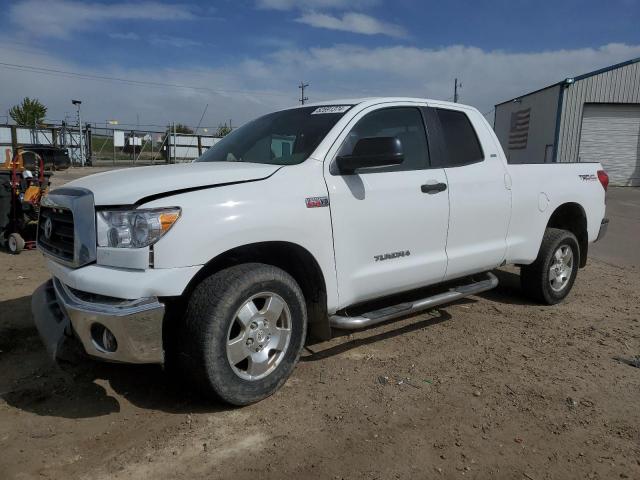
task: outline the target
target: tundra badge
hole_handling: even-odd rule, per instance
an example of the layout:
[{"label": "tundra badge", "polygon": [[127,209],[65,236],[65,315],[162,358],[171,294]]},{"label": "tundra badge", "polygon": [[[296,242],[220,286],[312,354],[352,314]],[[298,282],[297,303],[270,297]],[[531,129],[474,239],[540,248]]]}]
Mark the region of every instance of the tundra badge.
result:
[{"label": "tundra badge", "polygon": [[374,258],[376,262],[391,259],[408,256],[410,255],[410,251],[406,250],[407,251],[401,251],[383,254],[374,256]]}]

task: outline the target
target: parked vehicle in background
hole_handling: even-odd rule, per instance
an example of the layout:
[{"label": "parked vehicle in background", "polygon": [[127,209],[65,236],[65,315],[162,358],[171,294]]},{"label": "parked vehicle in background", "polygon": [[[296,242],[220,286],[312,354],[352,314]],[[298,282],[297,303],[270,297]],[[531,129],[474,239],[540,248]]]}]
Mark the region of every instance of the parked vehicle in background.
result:
[{"label": "parked vehicle in background", "polygon": [[49,145],[24,145],[19,148],[24,151],[23,155],[25,168],[33,170],[35,167],[36,158],[34,153],[41,156],[45,165],[45,170],[63,170],[68,169],[71,163],[67,149]]},{"label": "parked vehicle in background", "polygon": [[570,293],[580,267],[587,263],[588,245],[604,234],[606,174],[598,163],[508,165],[499,142],[483,116],[473,107],[431,100],[403,98],[378,98],[307,105],[262,116],[226,136],[194,163],[109,172],[80,179],[48,194],[41,208],[38,243],[53,277],[33,294],[32,309],[40,334],[53,357],[60,357],[76,338],[88,355],[105,360],[135,363],[175,362],[206,394],[239,405],[255,402],[275,392],[291,374],[308,333],[326,340],[334,330],[363,328],[493,288],[498,283],[491,270],[506,264],[520,265],[524,292],[544,305],[560,302]]}]

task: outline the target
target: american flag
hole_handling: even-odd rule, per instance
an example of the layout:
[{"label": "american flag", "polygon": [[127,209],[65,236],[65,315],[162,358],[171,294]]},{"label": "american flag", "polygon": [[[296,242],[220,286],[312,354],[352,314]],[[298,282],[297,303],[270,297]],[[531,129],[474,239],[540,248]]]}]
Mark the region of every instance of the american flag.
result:
[{"label": "american flag", "polygon": [[509,144],[508,146],[510,150],[525,149],[527,146],[528,135],[530,120],[530,108],[521,110],[511,113],[511,121],[509,137]]}]

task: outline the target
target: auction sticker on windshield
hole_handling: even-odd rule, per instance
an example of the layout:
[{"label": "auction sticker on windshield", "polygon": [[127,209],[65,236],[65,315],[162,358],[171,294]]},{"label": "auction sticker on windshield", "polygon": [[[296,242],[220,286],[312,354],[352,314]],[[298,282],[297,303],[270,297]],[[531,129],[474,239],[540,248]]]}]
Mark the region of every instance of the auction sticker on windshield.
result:
[{"label": "auction sticker on windshield", "polygon": [[314,110],[311,114],[323,114],[342,113],[346,112],[351,106],[347,105],[345,106],[326,106],[320,107]]}]

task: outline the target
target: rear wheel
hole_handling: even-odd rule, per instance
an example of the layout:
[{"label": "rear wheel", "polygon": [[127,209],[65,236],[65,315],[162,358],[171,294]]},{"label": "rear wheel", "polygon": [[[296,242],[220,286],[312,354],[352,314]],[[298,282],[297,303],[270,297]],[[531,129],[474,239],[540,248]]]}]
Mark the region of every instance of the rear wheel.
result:
[{"label": "rear wheel", "polygon": [[281,269],[267,265],[254,263],[240,265],[223,270],[203,280],[195,289],[189,301],[181,334],[181,358],[184,366],[206,395],[218,397],[231,404],[244,405],[258,401],[274,393],[287,379],[297,363],[306,335],[306,307],[301,289],[292,277]]},{"label": "rear wheel", "polygon": [[13,233],[9,235],[7,240],[8,250],[13,254],[18,254],[23,250],[25,246],[25,242],[21,235],[17,233]]},{"label": "rear wheel", "polygon": [[531,298],[538,302],[551,305],[561,302],[569,293],[575,281],[580,261],[580,251],[576,237],[569,231],[549,227],[545,232],[537,259],[530,265],[521,268],[521,282],[524,292]]}]

